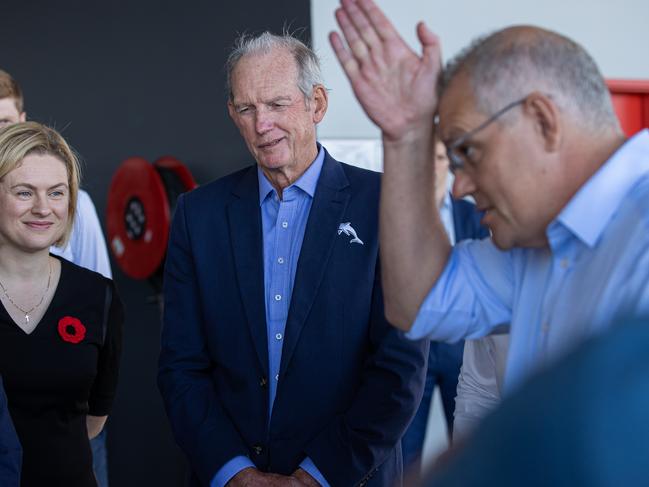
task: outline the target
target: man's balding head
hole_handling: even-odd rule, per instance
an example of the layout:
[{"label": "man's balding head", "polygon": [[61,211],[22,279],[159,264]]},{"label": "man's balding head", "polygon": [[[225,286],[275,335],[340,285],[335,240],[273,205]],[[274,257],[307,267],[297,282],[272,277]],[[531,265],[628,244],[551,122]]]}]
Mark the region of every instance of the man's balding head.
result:
[{"label": "man's balding head", "polygon": [[510,102],[524,97],[535,90],[550,95],[562,113],[574,119],[576,123],[596,132],[612,130],[619,132],[619,124],[614,112],[606,84],[593,59],[580,45],[570,39],[555,32],[532,26],[513,26],[478,39],[449,62],[440,80],[440,98],[459,74],[466,75],[470,82],[478,109],[488,115]]},{"label": "man's balding head", "polygon": [[483,222],[491,228],[494,243],[501,248],[547,246],[546,228],[572,197],[622,143],[624,138],[613,110],[610,96],[603,78],[591,57],[576,43],[556,33],[530,26],[517,26],[505,29],[476,41],[449,63],[439,83],[439,134],[447,145],[456,173],[453,190],[456,197],[471,195],[485,215]]}]

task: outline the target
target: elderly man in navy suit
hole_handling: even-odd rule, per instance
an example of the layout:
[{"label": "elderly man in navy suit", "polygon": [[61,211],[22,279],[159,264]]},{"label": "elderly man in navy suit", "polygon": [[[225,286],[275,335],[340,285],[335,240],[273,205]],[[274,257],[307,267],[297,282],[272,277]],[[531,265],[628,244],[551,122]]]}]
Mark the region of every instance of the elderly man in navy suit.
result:
[{"label": "elderly man in navy suit", "polygon": [[316,126],[325,116],[328,100],[314,52],[292,36],[267,34],[239,39],[228,61],[229,111],[257,164],[195,190],[179,199],[172,227],[165,273],[165,306],[159,384],[176,440],[190,461],[194,482],[211,486],[275,485],[390,486],[401,483],[402,461],[400,439],[418,405],[422,392],[428,343],[408,341],[385,321],[378,263],[378,219],[379,175],[335,161],[316,141]]}]

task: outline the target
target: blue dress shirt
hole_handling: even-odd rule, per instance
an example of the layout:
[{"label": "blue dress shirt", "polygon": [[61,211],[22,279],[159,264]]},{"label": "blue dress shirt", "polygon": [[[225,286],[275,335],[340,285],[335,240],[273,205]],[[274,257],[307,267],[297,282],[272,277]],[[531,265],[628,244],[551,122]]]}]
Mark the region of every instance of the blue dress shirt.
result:
[{"label": "blue dress shirt", "polygon": [[450,243],[454,246],[456,240],[455,233],[455,229],[453,217],[453,209],[452,205],[451,194],[447,191],[442,202],[442,204],[439,210],[440,212],[440,217],[447,234]]},{"label": "blue dress shirt", "polygon": [[434,340],[449,341],[484,336],[500,324],[511,323],[511,342],[505,379],[505,390],[509,391],[538,368],[552,361],[589,335],[600,331],[619,315],[626,314],[633,316],[649,311],[649,131],[645,130],[628,141],[583,185],[546,230],[549,248],[518,248],[500,252],[489,239],[462,242],[455,246],[444,271],[425,299],[408,336],[413,339],[427,336]]},{"label": "blue dress shirt", "polygon": [[100,221],[93,203],[88,193],[83,190],[79,189],[74,222],[70,238],[65,247],[51,246],[50,253],[60,256],[78,265],[99,273],[112,280],[112,273],[107,249]]},{"label": "blue dress shirt", "polygon": [[[300,178],[282,191],[282,200],[262,171],[258,166],[259,195],[263,237],[265,301],[269,366],[269,403],[268,420],[270,421],[273,405],[277,390],[285,327],[288,315],[298,261],[311,206],[324,160],[324,149],[318,145],[319,151],[317,157]],[[226,463],[217,473],[211,483],[211,487],[222,487],[237,473],[247,467],[256,467],[248,457],[238,456]],[[308,456],[299,466],[325,487],[330,486]]]}]

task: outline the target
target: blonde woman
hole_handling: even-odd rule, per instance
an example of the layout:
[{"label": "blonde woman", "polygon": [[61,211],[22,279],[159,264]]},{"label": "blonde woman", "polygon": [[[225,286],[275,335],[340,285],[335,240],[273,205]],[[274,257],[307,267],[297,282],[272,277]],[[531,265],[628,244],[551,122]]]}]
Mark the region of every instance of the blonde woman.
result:
[{"label": "blonde woman", "polygon": [[79,183],[78,161],[65,140],[54,130],[33,122],[11,125],[0,132],[0,318],[0,373],[3,378],[11,415],[23,449],[22,486],[95,487],[96,483],[93,473],[89,440],[101,431],[110,409],[116,386],[123,316],[122,306],[110,279],[49,254],[50,245],[64,246],[72,228]]}]

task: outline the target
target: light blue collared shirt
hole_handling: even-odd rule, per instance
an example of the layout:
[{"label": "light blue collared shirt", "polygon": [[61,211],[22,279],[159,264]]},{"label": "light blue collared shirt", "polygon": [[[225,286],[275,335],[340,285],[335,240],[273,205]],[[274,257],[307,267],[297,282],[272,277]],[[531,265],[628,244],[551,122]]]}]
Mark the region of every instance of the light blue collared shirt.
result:
[{"label": "light blue collared shirt", "polygon": [[452,202],[450,193],[447,191],[445,194],[442,204],[439,210],[441,220],[445,229],[451,245],[455,245],[455,229],[454,224]]},{"label": "light blue collared shirt", "polygon": [[80,189],[78,193],[75,219],[69,241],[64,248],[53,246],[49,249],[51,253],[62,257],[78,265],[99,273],[112,280],[112,275],[108,253],[101,226],[95,207],[88,193]]},{"label": "light blue collared shirt", "polygon": [[[276,394],[284,339],[284,333],[291,299],[298,260],[313,199],[324,160],[324,149],[318,145],[319,151],[317,157],[297,181],[283,190],[281,200],[270,182],[258,166],[259,195],[263,237],[265,303],[267,328],[269,367],[269,423]],[[254,467],[253,463],[248,457],[238,456],[226,463],[217,473],[211,483],[211,487],[222,487],[237,473],[247,467]],[[306,457],[300,466],[325,487],[330,486],[310,458]]]},{"label": "light blue collared shirt", "polygon": [[484,336],[499,324],[511,323],[511,340],[505,380],[505,390],[509,391],[538,368],[552,360],[587,336],[600,331],[619,315],[641,315],[649,312],[649,131],[645,130],[628,141],[585,183],[547,228],[549,248],[518,248],[500,252],[489,239],[462,242],[455,246],[444,271],[425,299],[408,336],[413,339],[427,336],[435,340],[448,341]]}]

